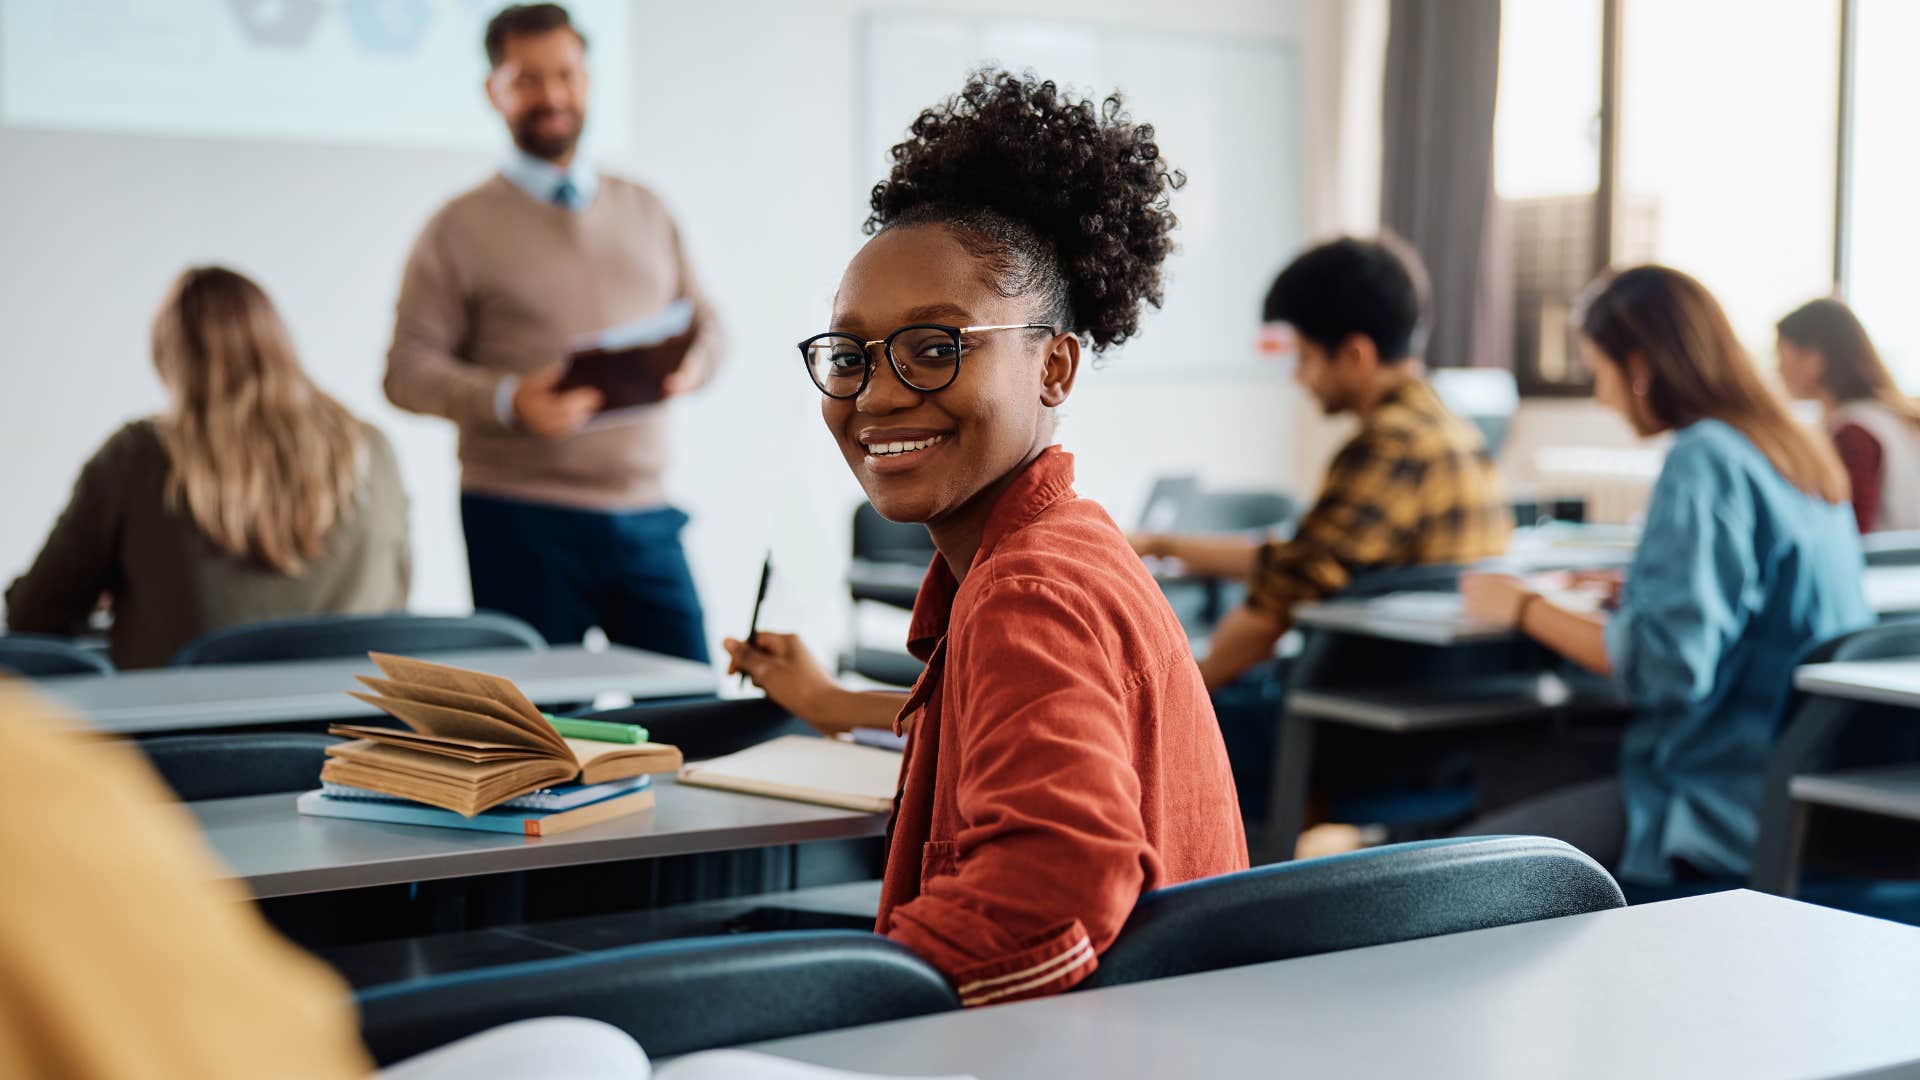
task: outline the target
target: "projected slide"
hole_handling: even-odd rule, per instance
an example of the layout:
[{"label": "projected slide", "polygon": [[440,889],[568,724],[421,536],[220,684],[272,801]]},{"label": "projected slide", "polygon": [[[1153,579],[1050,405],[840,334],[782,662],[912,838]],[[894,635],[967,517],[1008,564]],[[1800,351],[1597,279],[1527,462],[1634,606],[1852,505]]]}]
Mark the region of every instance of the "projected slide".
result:
[{"label": "projected slide", "polygon": [[[506,0],[0,0],[0,124],[41,128],[486,149],[502,145],[503,136],[481,90],[487,68],[481,44],[485,23]],[[589,38],[593,93],[587,139],[596,147],[616,151],[630,128],[629,7],[626,0],[574,0],[568,7]]]}]

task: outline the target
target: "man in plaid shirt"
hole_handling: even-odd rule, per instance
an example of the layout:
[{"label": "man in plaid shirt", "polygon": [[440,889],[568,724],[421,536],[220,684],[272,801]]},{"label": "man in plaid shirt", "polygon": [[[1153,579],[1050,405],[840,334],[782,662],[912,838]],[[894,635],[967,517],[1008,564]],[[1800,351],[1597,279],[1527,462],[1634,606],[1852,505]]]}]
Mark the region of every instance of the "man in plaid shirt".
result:
[{"label": "man in plaid shirt", "polygon": [[1512,517],[1501,478],[1476,428],[1450,413],[1422,379],[1423,367],[1417,353],[1425,304],[1424,272],[1412,252],[1395,243],[1344,238],[1316,247],[1297,258],[1279,275],[1265,301],[1265,321],[1292,325],[1299,349],[1296,379],[1330,415],[1353,412],[1361,428],[1334,458],[1315,503],[1289,540],[1256,545],[1242,538],[1145,535],[1133,538],[1140,554],[1180,559],[1192,572],[1246,578],[1250,583],[1248,602],[1226,615],[1215,629],[1200,669],[1210,690],[1224,687],[1272,656],[1296,605],[1332,596],[1366,571],[1408,566],[1469,563],[1503,553],[1512,531]]}]

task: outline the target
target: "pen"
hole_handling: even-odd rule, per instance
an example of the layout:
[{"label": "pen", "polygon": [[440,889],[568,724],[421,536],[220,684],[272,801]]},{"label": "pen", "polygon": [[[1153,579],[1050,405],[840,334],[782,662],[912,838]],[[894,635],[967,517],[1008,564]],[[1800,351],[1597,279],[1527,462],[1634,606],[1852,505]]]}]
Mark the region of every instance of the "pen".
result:
[{"label": "pen", "polygon": [[[744,640],[749,648],[755,647],[755,639],[757,631],[757,625],[763,603],[768,592],[771,562],[771,553],[769,549],[763,561],[748,630]],[[748,677],[743,671],[739,678],[739,685],[745,687]]]}]

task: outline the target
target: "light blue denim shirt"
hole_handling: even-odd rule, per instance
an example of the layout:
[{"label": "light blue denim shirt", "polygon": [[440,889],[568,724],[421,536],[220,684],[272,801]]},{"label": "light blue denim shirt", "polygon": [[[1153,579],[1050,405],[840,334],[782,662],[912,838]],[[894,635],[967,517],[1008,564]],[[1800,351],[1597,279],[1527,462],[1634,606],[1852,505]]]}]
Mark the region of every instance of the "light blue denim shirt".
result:
[{"label": "light blue denim shirt", "polygon": [[564,169],[517,149],[500,170],[501,174],[539,202],[556,203],[556,194],[563,179],[572,182],[573,196],[563,204],[569,210],[580,211],[591,204],[598,188],[597,172],[584,154],[576,152],[568,168]]},{"label": "light blue denim shirt", "polygon": [[1745,436],[1725,423],[1706,419],[1679,431],[1651,496],[1642,538],[1633,559],[1619,609],[1606,624],[1606,646],[1617,680],[1636,710],[1622,743],[1621,775],[1628,830],[1620,877],[1658,885],[1672,880],[1676,857],[1709,875],[1744,878],[1750,869],[1767,758],[1783,719],[1794,669],[1805,654],[1825,639],[1868,625],[1875,619],[1863,593],[1863,557],[1852,512],[1847,503],[1829,504],[1792,486]]}]

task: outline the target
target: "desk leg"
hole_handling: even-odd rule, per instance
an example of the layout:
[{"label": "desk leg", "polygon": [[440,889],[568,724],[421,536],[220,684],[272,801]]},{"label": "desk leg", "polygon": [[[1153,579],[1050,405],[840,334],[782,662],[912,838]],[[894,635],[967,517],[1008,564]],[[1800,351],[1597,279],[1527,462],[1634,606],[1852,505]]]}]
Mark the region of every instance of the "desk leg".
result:
[{"label": "desk leg", "polygon": [[1267,835],[1263,844],[1265,857],[1255,862],[1281,862],[1291,860],[1304,822],[1313,755],[1314,719],[1296,714],[1282,704],[1272,775]]}]

